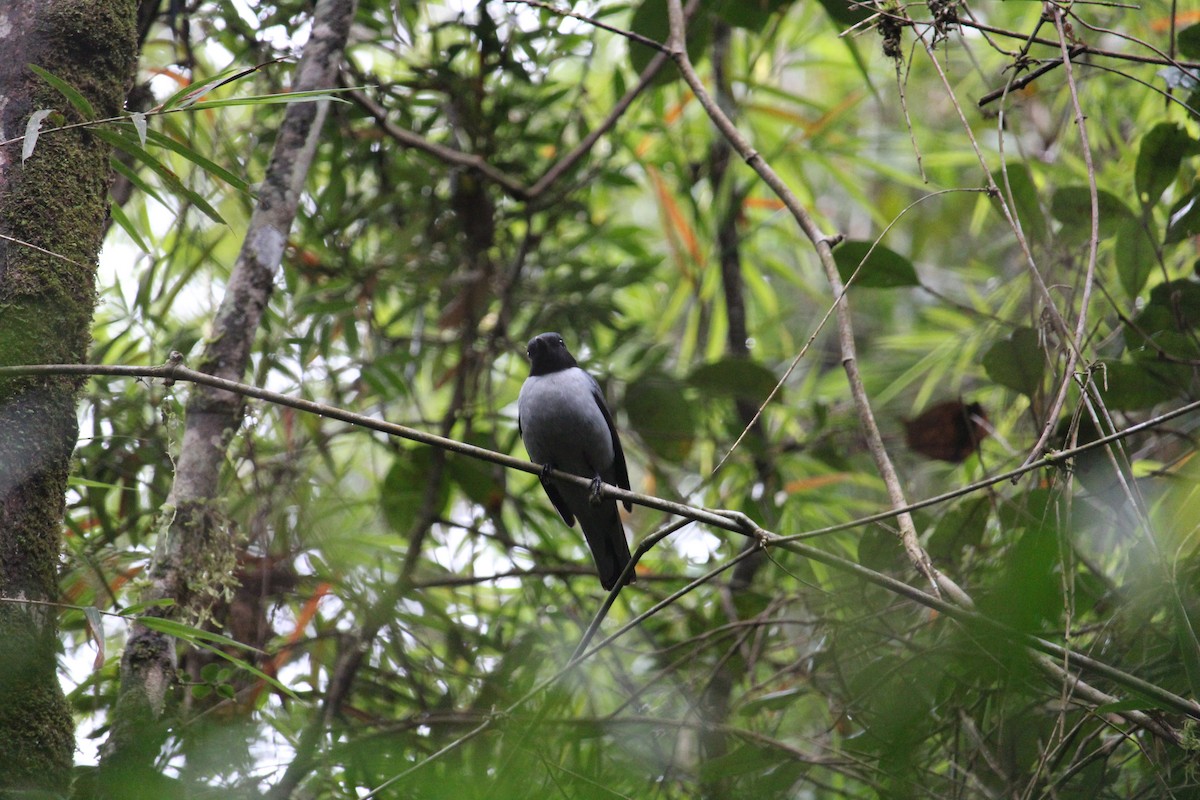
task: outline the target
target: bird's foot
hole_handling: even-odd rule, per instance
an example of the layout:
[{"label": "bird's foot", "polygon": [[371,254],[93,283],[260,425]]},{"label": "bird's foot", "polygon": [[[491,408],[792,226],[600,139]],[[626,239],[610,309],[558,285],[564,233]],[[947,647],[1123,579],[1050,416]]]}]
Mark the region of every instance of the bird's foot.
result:
[{"label": "bird's foot", "polygon": [[552,464],[548,463],[541,464],[539,475],[540,482],[544,485],[548,484],[550,479],[550,473],[554,468]]},{"label": "bird's foot", "polygon": [[595,476],[592,480],[590,487],[589,497],[589,501],[592,506],[598,506],[602,501],[601,492],[602,480],[600,476]]}]

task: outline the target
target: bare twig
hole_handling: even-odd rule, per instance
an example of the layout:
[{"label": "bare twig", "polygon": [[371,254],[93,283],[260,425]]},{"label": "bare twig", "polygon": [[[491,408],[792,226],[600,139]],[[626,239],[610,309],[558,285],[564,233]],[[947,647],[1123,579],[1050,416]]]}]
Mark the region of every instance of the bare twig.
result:
[{"label": "bare twig", "polygon": [[[670,31],[667,47],[686,81],[716,127],[730,142],[734,149],[777,195],[814,246],[834,295],[843,365],[858,413],[861,429],[894,507],[902,507],[907,504],[901,483],[885,447],[859,372],[849,305],[832,253],[832,246],[840,238],[825,235],[786,184],[745,138],[709,94],[690,62],[685,45],[685,21],[680,0],[668,0]],[[938,571],[920,544],[910,515],[902,513],[896,517],[900,530],[899,537],[909,559],[929,581],[935,592],[945,591],[958,602],[970,605],[970,598],[955,582]]]}]

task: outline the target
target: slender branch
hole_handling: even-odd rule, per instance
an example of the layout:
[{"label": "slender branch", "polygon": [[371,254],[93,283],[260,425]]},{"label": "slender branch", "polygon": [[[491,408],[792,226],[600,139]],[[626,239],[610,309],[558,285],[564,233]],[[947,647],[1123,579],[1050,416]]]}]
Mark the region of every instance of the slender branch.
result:
[{"label": "slender branch", "polygon": [[[750,144],[710,95],[691,64],[685,45],[685,23],[680,0],[668,0],[670,31],[667,47],[687,83],[711,120],[744,160],[777,195],[814,246],[834,295],[843,366],[856,406],[863,435],[894,507],[904,507],[907,503],[899,478],[888,454],[872,410],[858,366],[853,328],[848,301],[832,253],[832,247],[840,238],[826,236],[783,180]],[[958,602],[967,605],[971,603],[969,596],[952,580],[938,571],[920,544],[911,516],[903,512],[897,515],[899,537],[909,559],[930,582],[935,591],[945,591]]]},{"label": "slender branch", "polygon": [[[160,379],[169,384],[178,381],[211,386],[260,400],[451,451],[530,474],[541,475],[541,466],[513,456],[342,409],[214,376],[187,368],[176,360],[159,366],[68,364],[0,366],[0,375],[81,375]],[[805,540],[893,519],[899,514],[934,506],[1022,476],[1040,469],[1065,467],[1075,457],[1160,426],[1179,417],[1200,411],[1200,399],[1137,424],[1072,448],[1055,451],[1030,464],[990,476],[959,488],[899,507],[814,530],[785,536],[752,528],[731,512],[715,512],[606,484],[601,484],[601,495],[685,517],[690,520],[744,535],[763,536],[768,547]],[[566,472],[551,469],[550,478],[590,488],[592,481]]]},{"label": "slender branch", "polygon": [[[1067,350],[1067,359],[1059,389],[1046,416],[1042,432],[1026,459],[1026,463],[1037,460],[1056,427],[1070,388],[1075,378],[1074,371],[1083,350],[1087,321],[1087,314],[1094,285],[1099,239],[1099,204],[1095,170],[1086,127],[1086,118],[1079,99],[1061,11],[1051,3],[1047,7],[1052,15],[1059,39],[1064,67],[1088,180],[1090,207],[1090,224],[1088,254],[1080,307],[1071,346]],[[1091,380],[1088,374],[1084,379],[1086,392],[1086,382]]]},{"label": "slender branch", "polygon": [[[1177,712],[1200,721],[1200,706],[1114,667],[1035,636],[1016,631],[996,621],[849,560],[797,541],[810,533],[786,537],[757,527],[742,515],[732,512],[713,512],[603,484],[602,495],[669,512],[725,530],[756,537],[764,548],[778,547],[847,573],[968,625],[974,625],[1080,669],[1093,672]],[[504,454],[318,403],[295,398],[188,369],[175,360],[158,367],[65,364],[0,367],[0,375],[104,375],[150,378],[203,384],[460,453],[535,475],[542,471],[538,465]],[[568,666],[579,664],[643,621],[715,577],[755,551],[749,549],[694,580],[598,644],[576,656]],[[1023,469],[1036,469],[1059,464],[1072,457],[1200,408],[1199,401],[1120,432],[1045,458]],[[1137,712],[1121,711],[1120,716],[1172,739],[1174,733]],[[634,563],[659,540],[677,528],[669,526],[639,545]],[[550,477],[588,487],[590,480],[554,470]],[[903,513],[894,509],[841,527],[853,527]],[[988,479],[991,484],[1012,478],[1012,472]],[[513,707],[550,685],[543,682]],[[546,680],[559,680],[563,672]]]}]

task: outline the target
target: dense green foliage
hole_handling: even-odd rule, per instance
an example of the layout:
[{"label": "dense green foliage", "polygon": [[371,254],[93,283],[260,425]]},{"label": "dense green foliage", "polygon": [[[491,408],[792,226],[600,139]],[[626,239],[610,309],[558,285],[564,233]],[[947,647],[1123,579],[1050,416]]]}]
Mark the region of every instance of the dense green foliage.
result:
[{"label": "dense green foliage", "polygon": [[[776,546],[680,596],[686,583],[738,557],[744,538],[692,524],[655,546],[603,623],[601,638],[665,599],[662,608],[554,682],[604,599],[580,535],[557,519],[533,475],[256,401],[230,445],[219,512],[239,562],[236,588],[196,571],[218,600],[210,613],[178,620],[265,650],[207,649],[189,632],[159,771],[189,797],[278,786],[290,764],[308,797],[354,798],[395,778],[377,797],[1184,797],[1196,794],[1194,722],[1125,683],[1084,670],[1082,679],[1122,702],[1106,709],[993,630],[963,625],[863,579]],[[781,536],[816,531],[890,508],[842,368],[831,289],[813,248],[767,186],[728,147],[670,63],[574,166],[542,187],[538,180],[603,121],[652,56],[616,33],[531,3],[362,3],[347,55],[346,92],[333,104],[246,382],[524,457],[513,414],[529,336],[556,329],[604,385],[624,436],[634,490],[700,507],[738,510]],[[881,5],[876,15],[835,2],[705,2],[690,22],[689,51],[710,91],[838,246],[865,389],[910,502],[1020,467],[1048,426],[1052,451],[1120,430],[1196,400],[1200,287],[1193,270],[1200,213],[1197,77],[1168,58],[1200,59],[1196,33],[1166,3],[1072,6],[1061,46],[1093,48],[979,108],[977,100],[1061,56],[1059,32],[1039,3]],[[965,589],[985,616],[1065,646],[1187,698],[1200,693],[1195,412],[1083,455],[918,510],[917,531],[935,566]],[[113,214],[92,356],[100,364],[162,364],[173,350],[197,358],[244,230],[284,106],[255,102],[150,115],[144,143],[133,124],[108,128],[133,191]],[[136,602],[171,483],[187,386],[96,377],[88,387],[62,576],[65,602],[117,612]],[[306,34],[310,4],[202,2],[149,28],[141,68],[158,101],[229,68],[265,67],[212,89],[206,100],[265,96],[289,87],[289,55]],[[928,591],[886,520],[814,537],[806,543]],[[958,444],[953,462],[933,460],[905,446],[905,432],[932,404],[963,398],[996,434]],[[108,656],[72,692],[82,737],[101,736],[116,690],[121,624],[107,620]],[[573,4],[581,16],[664,40],[666,2]],[[66,611],[68,660],[90,660],[96,615]],[[626,522],[636,544],[670,518],[638,506]],[[433,142],[487,162],[491,175],[422,147]],[[1149,710],[1175,741],[1111,712]],[[276,675],[291,697],[243,667]],[[331,685],[346,693],[335,709],[324,707]]]}]

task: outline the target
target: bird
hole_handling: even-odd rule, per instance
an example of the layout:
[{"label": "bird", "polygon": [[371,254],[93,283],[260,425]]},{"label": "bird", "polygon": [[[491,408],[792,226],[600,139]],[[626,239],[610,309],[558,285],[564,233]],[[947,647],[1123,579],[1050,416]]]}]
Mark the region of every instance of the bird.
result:
[{"label": "bird", "polygon": [[[526,349],[531,371],[521,387],[518,399],[518,431],[533,462],[543,465],[539,480],[550,500],[569,527],[578,519],[605,590],[612,590],[631,556],[615,500],[600,497],[600,482],[630,489],[627,466],[620,439],[596,379],[579,367],[559,333],[545,332],[531,338]],[[548,473],[552,468],[591,479],[591,489],[567,483],[551,483]],[[634,582],[632,571],[624,583]],[[630,502],[624,501],[625,510],[631,510]]]}]

